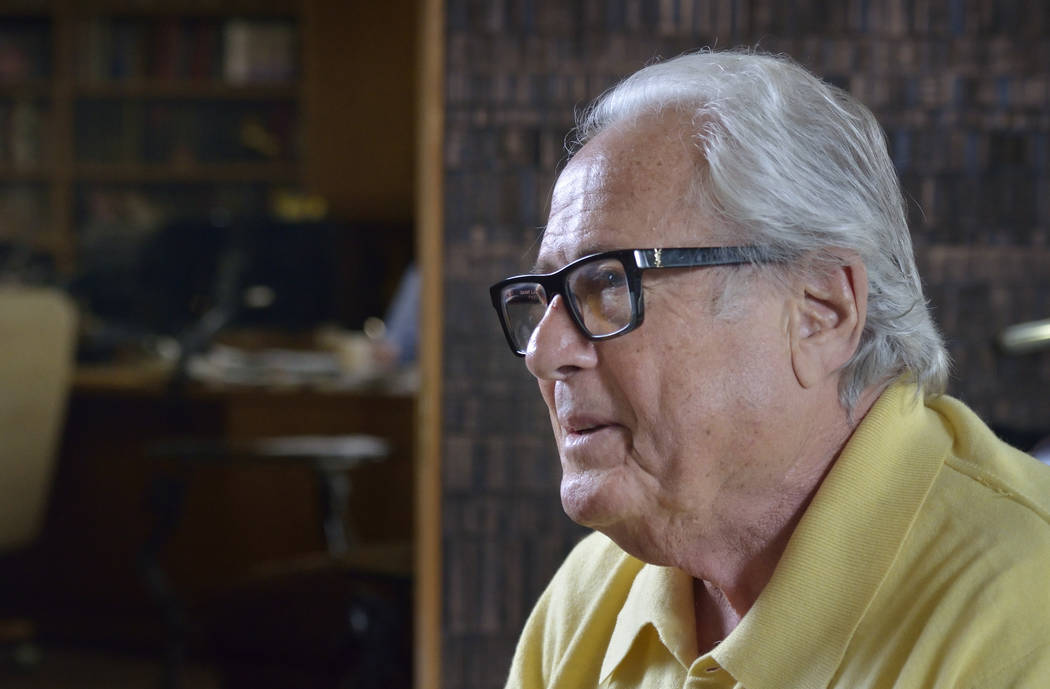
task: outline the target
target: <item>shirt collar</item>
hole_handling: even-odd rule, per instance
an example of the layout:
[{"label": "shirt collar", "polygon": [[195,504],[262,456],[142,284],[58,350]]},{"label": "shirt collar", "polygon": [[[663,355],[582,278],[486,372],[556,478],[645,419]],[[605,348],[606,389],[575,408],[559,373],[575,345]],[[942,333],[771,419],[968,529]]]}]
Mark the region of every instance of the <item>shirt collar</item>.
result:
[{"label": "shirt collar", "polygon": [[912,385],[896,385],[885,391],[853,434],[800,521],[769,583],[739,625],[712,654],[716,661],[748,689],[760,689],[789,686],[804,689],[824,688],[831,681],[856,627],[888,571],[951,446],[951,437],[940,417],[921,403],[921,393]]},{"label": "shirt collar", "polygon": [[688,668],[696,657],[697,649],[693,611],[692,577],[675,568],[646,565],[639,572],[618,615],[601,667],[600,681],[604,682],[626,656],[639,633],[648,625],[653,625],[663,644],[684,668]]}]

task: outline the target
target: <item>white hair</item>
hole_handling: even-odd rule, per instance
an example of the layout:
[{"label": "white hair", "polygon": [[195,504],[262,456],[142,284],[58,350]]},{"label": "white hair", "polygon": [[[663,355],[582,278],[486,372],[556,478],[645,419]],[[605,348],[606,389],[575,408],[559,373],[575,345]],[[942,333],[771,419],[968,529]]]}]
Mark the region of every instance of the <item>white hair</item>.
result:
[{"label": "white hair", "polygon": [[843,261],[835,249],[856,252],[867,268],[869,285],[867,320],[857,350],[843,368],[838,392],[844,408],[851,411],[863,390],[904,375],[929,396],[943,392],[948,374],[948,356],[941,337],[931,319],[914,260],[902,193],[881,129],[872,113],[845,91],[826,84],[786,57],[735,51],[704,51],[646,66],[601,96],[581,117],[576,132],[580,146],[611,124],[670,109],[684,113],[704,162],[696,167],[696,199],[738,243],[767,246],[782,263],[798,266],[803,257],[811,270]]}]

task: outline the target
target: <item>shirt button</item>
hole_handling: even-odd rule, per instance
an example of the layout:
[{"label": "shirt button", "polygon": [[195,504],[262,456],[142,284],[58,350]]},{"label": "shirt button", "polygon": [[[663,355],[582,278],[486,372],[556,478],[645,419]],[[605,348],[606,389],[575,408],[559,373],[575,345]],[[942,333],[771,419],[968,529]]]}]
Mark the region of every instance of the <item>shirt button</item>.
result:
[{"label": "shirt button", "polygon": [[718,664],[710,665],[697,666],[693,668],[684,685],[684,689],[702,689],[710,687],[712,689],[720,688],[726,686],[724,681],[731,678]]},{"label": "shirt button", "polygon": [[715,673],[710,675],[692,677],[686,680],[683,689],[731,689],[737,685],[733,680],[725,675]]}]

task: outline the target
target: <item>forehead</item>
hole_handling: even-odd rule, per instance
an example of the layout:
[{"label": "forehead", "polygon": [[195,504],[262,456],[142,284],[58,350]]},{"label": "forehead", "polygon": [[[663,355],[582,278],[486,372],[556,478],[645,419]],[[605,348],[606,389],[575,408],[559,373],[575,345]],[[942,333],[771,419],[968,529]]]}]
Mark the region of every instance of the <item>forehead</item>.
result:
[{"label": "forehead", "polygon": [[698,165],[702,164],[701,156],[679,115],[653,115],[629,123],[612,125],[589,142],[574,156],[557,181],[552,198],[550,215],[537,260],[537,268],[553,269],[583,255],[609,249],[684,246],[700,244],[708,234],[692,194]]}]

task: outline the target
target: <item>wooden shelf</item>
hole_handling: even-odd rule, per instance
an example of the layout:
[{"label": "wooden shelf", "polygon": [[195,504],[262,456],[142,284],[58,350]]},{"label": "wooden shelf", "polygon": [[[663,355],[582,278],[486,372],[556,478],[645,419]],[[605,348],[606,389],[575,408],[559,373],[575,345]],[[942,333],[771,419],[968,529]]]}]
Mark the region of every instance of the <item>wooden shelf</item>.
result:
[{"label": "wooden shelf", "polygon": [[53,81],[46,79],[36,79],[16,82],[0,82],[0,98],[23,98],[44,99],[49,98],[53,95],[54,85]]},{"label": "wooden shelf", "polygon": [[64,238],[52,231],[43,229],[28,236],[23,236],[17,233],[0,233],[0,240],[8,241],[17,244],[27,246],[33,249],[52,253],[63,251],[65,247],[65,243]]},{"label": "wooden shelf", "polygon": [[49,166],[44,165],[24,166],[19,166],[8,163],[6,164],[0,164],[0,182],[13,183],[23,182],[36,183],[45,183],[51,180],[54,175],[54,170]]},{"label": "wooden shelf", "polygon": [[193,99],[222,100],[294,100],[300,98],[301,90],[299,86],[285,84],[281,85],[256,84],[246,85],[234,85],[226,82],[190,80],[137,79],[120,81],[87,83],[77,84],[74,88],[77,97],[133,100],[138,99],[174,99],[178,100]]},{"label": "wooden shelf", "polygon": [[200,16],[271,16],[275,15],[296,16],[301,12],[301,2],[294,0],[78,0],[70,5],[74,12],[82,16],[104,15],[141,16],[187,15]]},{"label": "wooden shelf", "polygon": [[3,14],[10,17],[29,18],[49,18],[53,13],[52,3],[45,0],[4,0],[2,10]]},{"label": "wooden shelf", "polygon": [[121,183],[209,183],[256,182],[289,183],[296,181],[299,176],[299,166],[295,163],[198,163],[187,165],[144,164],[126,163],[78,163],[75,170],[75,176],[78,181]]}]

